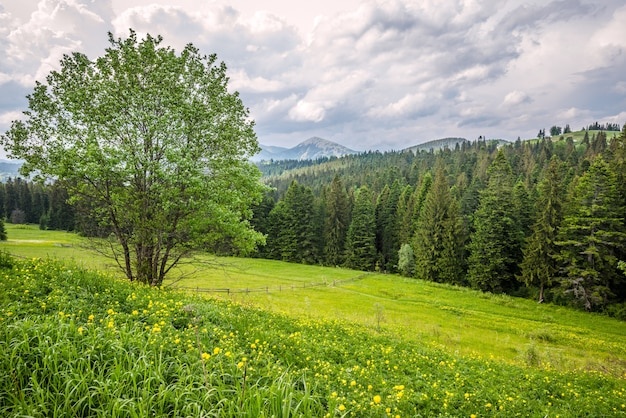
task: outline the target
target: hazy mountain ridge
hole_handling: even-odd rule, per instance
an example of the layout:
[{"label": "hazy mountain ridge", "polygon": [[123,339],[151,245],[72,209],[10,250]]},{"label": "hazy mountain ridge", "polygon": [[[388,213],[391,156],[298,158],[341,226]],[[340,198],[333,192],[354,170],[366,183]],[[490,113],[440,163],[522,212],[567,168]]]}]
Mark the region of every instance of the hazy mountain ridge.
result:
[{"label": "hazy mountain ridge", "polygon": [[0,158],[0,181],[10,178],[22,177],[19,172],[19,170],[23,163],[14,161],[2,160]]},{"label": "hazy mountain ridge", "polygon": [[260,144],[262,151],[251,159],[252,161],[275,160],[313,160],[325,157],[340,157],[345,155],[356,154],[360,152],[348,148],[340,144],[318,137],[312,137],[291,148],[286,148],[274,146],[268,146]]}]

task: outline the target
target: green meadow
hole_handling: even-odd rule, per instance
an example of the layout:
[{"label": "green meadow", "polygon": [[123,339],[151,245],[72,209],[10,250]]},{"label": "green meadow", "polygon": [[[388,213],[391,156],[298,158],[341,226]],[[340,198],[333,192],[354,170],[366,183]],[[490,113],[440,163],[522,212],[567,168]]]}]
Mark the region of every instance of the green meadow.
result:
[{"label": "green meadow", "polygon": [[169,280],[160,290],[127,283],[106,258],[89,253],[82,238],[72,234],[39,230],[33,226],[7,225],[9,241],[0,243],[0,250],[16,257],[0,256],[0,416],[278,416],[401,416],[562,416],[626,416],[626,323],[606,317],[504,296],[488,294],[401,277],[254,259],[204,257],[181,268],[182,278]]}]

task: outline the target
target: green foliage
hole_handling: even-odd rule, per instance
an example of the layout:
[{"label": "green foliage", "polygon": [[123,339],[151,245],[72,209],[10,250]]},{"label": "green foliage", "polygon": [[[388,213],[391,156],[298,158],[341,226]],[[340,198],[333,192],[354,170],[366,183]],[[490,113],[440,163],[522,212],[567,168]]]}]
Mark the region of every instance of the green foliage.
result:
[{"label": "green foliage", "polygon": [[602,157],[597,157],[590,166],[589,170],[578,179],[569,196],[567,208],[559,235],[560,253],[558,257],[563,267],[562,286],[567,295],[588,310],[596,310],[604,308],[614,296],[612,290],[619,288],[626,282],[618,270],[619,254],[626,246],[626,229],[624,223],[624,205],[617,188],[616,175]]},{"label": "green foliage", "polygon": [[380,262],[385,271],[396,271],[398,263],[398,252],[400,248],[399,232],[400,224],[400,220],[398,216],[399,201],[402,192],[400,183],[397,179],[393,182],[391,187],[386,186],[378,197],[376,208],[376,241],[377,251],[380,255]]},{"label": "green foliage", "polygon": [[273,241],[271,245],[275,253],[280,254],[280,259],[285,261],[307,263],[315,263],[319,257],[318,251],[317,232],[320,228],[317,221],[315,201],[311,189],[300,185],[295,180],[288,190],[284,199],[275,206],[271,219],[272,225],[268,239]]},{"label": "green foliage", "polygon": [[463,242],[464,232],[457,202],[453,198],[450,193],[450,188],[447,180],[444,166],[440,164],[437,168],[432,186],[426,196],[421,212],[413,242],[413,247],[415,248],[416,266],[415,274],[419,278],[432,281],[460,284],[464,282]]},{"label": "green foliage", "polygon": [[558,252],[556,243],[558,231],[563,217],[563,207],[564,193],[562,177],[562,164],[557,157],[553,157],[538,187],[537,215],[532,228],[532,233],[523,250],[524,257],[520,266],[521,270],[520,279],[528,286],[535,286],[539,288],[538,301],[543,302],[545,288],[551,285],[558,275],[558,265],[555,259]]},{"label": "green foliage", "polygon": [[469,267],[467,279],[472,287],[487,291],[500,292],[513,286],[517,265],[520,260],[521,252],[522,234],[515,209],[513,195],[513,181],[511,173],[511,167],[501,149],[488,171],[489,178],[487,187],[482,192],[480,198],[480,204],[474,216],[474,226],[475,230],[471,237],[471,242],[468,247],[470,253],[468,261]]},{"label": "green foliage", "polygon": [[346,257],[346,242],[347,232],[350,222],[350,201],[346,190],[339,176],[335,176],[325,196],[324,242],[324,262],[329,265],[334,266],[344,265]]},{"label": "green foliage", "polygon": [[[408,343],[386,335],[373,336],[362,327],[325,320],[294,319],[227,302],[210,301],[132,284],[47,261],[17,262],[0,283],[0,412],[4,416],[337,416],[381,417],[388,414],[404,416],[503,416],[579,416],[581,410],[593,416],[607,416],[624,413],[623,401],[626,388],[622,379],[590,373],[566,373],[514,366],[478,358],[453,356],[438,349]],[[529,364],[540,365],[543,359],[537,343],[522,353]]]},{"label": "green foliage", "polygon": [[415,273],[415,257],[414,252],[410,244],[403,244],[400,249],[398,253],[398,269],[400,273],[404,276],[408,277],[412,277]]},{"label": "green foliage", "polygon": [[[556,201],[555,187],[562,196],[575,179],[588,172],[594,159],[600,154],[616,174],[621,203],[626,205],[626,132],[571,131],[567,129],[563,136],[518,141],[508,144],[503,141],[464,141],[455,145],[454,149],[445,148],[435,151],[370,152],[315,162],[280,162],[263,167],[273,174],[265,180],[277,189],[274,194],[277,204],[283,199],[290,183],[294,180],[309,187],[324,210],[333,210],[329,200],[331,183],[339,176],[352,201],[355,190],[364,185],[368,187],[376,204],[376,259],[379,267],[387,271],[394,270],[399,243],[412,243],[416,253],[431,254],[422,261],[424,277],[448,283],[469,284],[465,279],[469,270],[474,286],[480,289],[525,296],[531,295],[558,303],[578,303],[559,292],[560,276],[557,269],[565,269],[575,257],[573,253],[557,262],[555,258],[559,252],[554,243],[560,221],[554,212],[559,210],[555,205],[570,205]],[[434,182],[438,161],[445,169],[450,200],[449,217],[457,220],[457,227],[450,226],[455,239],[439,240],[445,235],[436,225],[441,225],[441,210],[429,210],[431,215],[426,215],[427,198]],[[342,236],[347,230],[335,222],[333,236],[326,227],[317,232],[320,245],[336,255],[335,236]],[[609,304],[626,300],[626,288],[617,279],[609,283],[611,296]],[[549,186],[544,185],[552,158],[562,161],[558,181]],[[494,174],[501,158],[506,160],[509,167],[504,169],[504,176]],[[626,259],[626,251],[620,248],[614,255],[620,259]],[[434,242],[449,242],[449,246],[427,245]],[[423,244],[417,244],[417,234],[425,234],[420,240]],[[328,220],[327,213],[320,211],[319,215]],[[326,256],[322,252],[322,262],[327,263]],[[446,270],[445,276],[434,272]],[[400,184],[399,195],[395,186]]]},{"label": "green foliage", "polygon": [[0,141],[12,156],[24,160],[23,174],[37,173],[42,178],[56,178],[68,191],[74,204],[86,211],[85,217],[100,228],[113,232],[117,244],[105,246],[129,279],[158,286],[170,270],[184,257],[197,250],[250,252],[263,238],[249,227],[250,204],[261,199],[260,172],[247,161],[259,148],[248,113],[237,94],[228,92],[226,66],[218,62],[215,55],[203,56],[189,43],[179,55],[170,48],[161,47],[162,38],[149,36],[139,42],[133,30],[127,39],[116,39],[109,35],[110,46],[102,57],[92,61],[80,52],[64,56],[59,71],[50,72],[44,83],[39,83],[28,97],[29,107],[24,121],[16,121]]},{"label": "green foliage", "polygon": [[0,218],[0,241],[6,241],[8,237],[7,238],[7,233],[3,218]]},{"label": "green foliage", "polygon": [[357,190],[355,202],[352,214],[352,220],[347,233],[347,263],[348,267],[361,270],[370,271],[374,269],[377,257],[375,244],[376,236],[376,226],[375,209],[370,191],[365,185]]}]

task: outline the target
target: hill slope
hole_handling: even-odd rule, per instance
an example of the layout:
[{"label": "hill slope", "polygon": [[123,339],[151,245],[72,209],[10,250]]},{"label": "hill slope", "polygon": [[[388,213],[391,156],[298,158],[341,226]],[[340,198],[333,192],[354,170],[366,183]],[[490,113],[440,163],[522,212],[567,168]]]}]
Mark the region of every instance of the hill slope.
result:
[{"label": "hill slope", "polygon": [[361,327],[329,321],[296,320],[227,302],[207,301],[181,294],[143,287],[46,261],[34,260],[19,262],[1,255],[0,266],[4,278],[0,283],[0,380],[0,413],[4,416],[83,416],[97,413],[103,416],[351,416],[370,417],[393,416],[579,416],[582,410],[590,416],[606,416],[624,413],[625,380],[585,373],[560,373],[515,367],[486,360],[460,357],[381,334],[376,337]]}]

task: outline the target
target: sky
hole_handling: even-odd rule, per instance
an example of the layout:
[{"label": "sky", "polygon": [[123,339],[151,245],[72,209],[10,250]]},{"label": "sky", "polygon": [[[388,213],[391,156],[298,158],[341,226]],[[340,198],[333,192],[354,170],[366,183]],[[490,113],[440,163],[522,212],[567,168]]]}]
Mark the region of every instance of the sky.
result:
[{"label": "sky", "polygon": [[165,43],[178,51],[191,42],[204,54],[214,53],[227,64],[230,90],[239,92],[255,123],[260,144],[291,147],[315,135],[358,150],[397,150],[442,137],[522,139],[535,137],[539,130],[569,124],[574,131],[595,122],[626,124],[626,0],[319,0],[304,2],[273,0],[0,0],[0,134],[27,109],[26,95],[32,92],[36,81],[44,81],[47,74],[56,69],[63,54],[79,51],[94,59],[104,54],[110,31],[117,37],[127,37],[131,27],[140,35],[162,35]]}]

